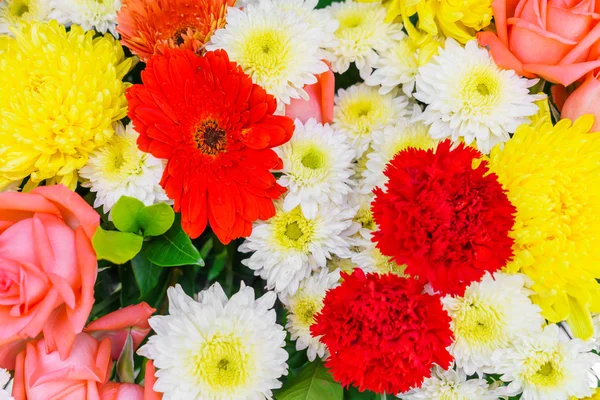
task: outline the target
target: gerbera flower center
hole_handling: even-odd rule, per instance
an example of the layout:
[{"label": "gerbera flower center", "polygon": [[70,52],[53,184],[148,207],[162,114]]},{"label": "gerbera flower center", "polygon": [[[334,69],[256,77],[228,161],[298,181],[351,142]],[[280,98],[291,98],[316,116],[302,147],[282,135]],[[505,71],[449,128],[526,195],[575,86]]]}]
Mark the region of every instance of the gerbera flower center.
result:
[{"label": "gerbera flower center", "polygon": [[529,383],[542,388],[551,388],[561,384],[565,377],[561,354],[557,352],[555,353],[539,352],[532,357],[525,361],[524,380]]},{"label": "gerbera flower center", "polygon": [[313,239],[315,226],[315,221],[306,219],[303,214],[300,207],[297,207],[289,212],[282,212],[274,217],[274,236],[279,245],[287,249],[293,249],[302,251],[306,251],[309,243]]},{"label": "gerbera flower center", "polygon": [[307,296],[303,296],[295,302],[292,312],[295,314],[298,319],[299,325],[304,328],[308,328],[316,322],[314,316],[322,309],[323,305],[321,300],[317,298]]},{"label": "gerbera flower center", "polygon": [[504,327],[502,321],[495,308],[492,304],[487,304],[477,298],[465,298],[461,310],[454,316],[454,328],[456,335],[463,338],[474,345],[477,344],[488,347],[502,342],[504,337]]},{"label": "gerbera flower center", "polygon": [[247,70],[251,75],[258,74],[261,78],[279,74],[288,67],[289,60],[287,47],[288,39],[286,33],[273,29],[267,29],[254,32],[246,39],[245,46],[243,50],[244,64]]},{"label": "gerbera flower center", "polygon": [[207,155],[214,156],[225,151],[227,143],[226,131],[220,127],[216,120],[208,119],[200,124],[196,129],[194,136],[194,139],[198,149],[204,154]]},{"label": "gerbera flower center", "polygon": [[247,350],[238,337],[231,335],[224,335],[216,334],[202,346],[200,353],[194,357],[193,366],[195,375],[214,390],[224,392],[232,392],[237,388],[246,384],[250,376],[250,372],[252,367],[252,357]]}]

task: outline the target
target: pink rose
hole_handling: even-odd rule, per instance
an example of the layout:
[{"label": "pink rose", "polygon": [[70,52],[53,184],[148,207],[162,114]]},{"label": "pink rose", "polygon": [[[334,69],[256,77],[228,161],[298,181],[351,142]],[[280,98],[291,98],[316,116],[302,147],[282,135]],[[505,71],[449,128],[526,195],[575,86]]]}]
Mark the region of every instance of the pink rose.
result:
[{"label": "pink rose", "polygon": [[97,262],[91,239],[99,224],[99,215],[80,196],[61,185],[37,188],[29,193],[7,192],[0,195],[0,367],[13,369],[16,354],[23,348],[25,339],[35,338],[43,332],[45,338],[44,343],[49,353],[57,349],[63,359],[67,358],[76,336],[83,329],[94,302],[94,285],[97,273]]},{"label": "pink rose", "polygon": [[477,34],[480,45],[489,47],[495,62],[502,68],[515,70],[518,74],[528,77],[539,76],[549,81],[567,86],[579,79],[595,68],[600,67],[600,60],[598,60],[598,49],[600,34],[599,14],[600,4],[599,0],[494,0],[492,6],[498,35],[491,32],[481,32]]},{"label": "pink rose", "polygon": [[70,355],[63,360],[57,351],[47,353],[45,339],[26,343],[26,349],[17,356],[13,393],[14,400],[45,400],[50,399],[73,400],[100,400],[100,389],[108,380],[112,365],[110,357],[111,347],[109,338],[100,342],[86,333],[81,333],[76,336]]},{"label": "pink rose", "polygon": [[109,382],[100,389],[100,400],[162,400],[162,394],[157,393],[153,390],[153,386],[156,381],[155,375],[155,369],[151,360],[146,363],[145,382],[145,387],[134,384]]},{"label": "pink rose", "polygon": [[562,108],[561,118],[567,118],[573,120],[573,121],[585,114],[594,114],[594,123],[590,131],[592,132],[596,132],[600,131],[600,73],[591,73],[586,79],[573,93],[569,95]]},{"label": "pink rose", "polygon": [[304,123],[310,118],[314,118],[321,123],[331,123],[333,119],[333,112],[335,88],[335,80],[333,71],[329,70],[317,76],[317,83],[311,85],[307,85],[303,88],[309,96],[309,100],[297,99],[291,99],[290,105],[286,106],[285,115],[293,119],[297,118]]},{"label": "pink rose", "polygon": [[84,330],[99,340],[110,337],[112,346],[112,359],[117,360],[124,346],[128,334],[131,334],[133,343],[134,350],[138,347],[151,330],[148,319],[156,310],[143,301],[142,303],[126,307],[106,315],[90,323]]}]

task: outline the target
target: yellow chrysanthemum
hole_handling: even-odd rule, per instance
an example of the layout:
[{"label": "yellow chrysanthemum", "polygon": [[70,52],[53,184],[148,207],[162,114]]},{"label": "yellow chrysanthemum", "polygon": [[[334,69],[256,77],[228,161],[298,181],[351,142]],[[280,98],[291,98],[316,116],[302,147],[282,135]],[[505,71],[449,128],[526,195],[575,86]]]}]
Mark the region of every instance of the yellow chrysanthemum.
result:
[{"label": "yellow chrysanthemum", "polygon": [[[383,0],[387,5],[387,12],[386,21],[391,21],[401,15],[410,36],[414,27],[408,18],[413,15],[418,14],[418,28],[431,35],[438,35],[442,34],[447,37],[451,37],[464,44],[475,37],[476,32],[490,25],[492,17],[491,0],[468,0],[464,1],[440,0]],[[360,2],[375,2],[380,0],[356,0]]]},{"label": "yellow chrysanthemum", "polygon": [[109,35],[94,38],[95,32],[84,32],[79,26],[72,26],[69,32],[55,21],[47,23],[37,22],[23,25],[20,30],[14,30],[15,37],[0,45],[0,64],[0,157],[0,189],[15,181],[31,176],[25,190],[30,189],[46,179],[49,184],[62,183],[74,189],[77,182],[77,170],[85,165],[90,152],[107,142],[114,133],[112,124],[126,116],[127,102],[124,93],[127,86],[122,80],[132,65],[132,58],[126,59],[122,48],[118,41]]},{"label": "yellow chrysanthemum", "polygon": [[505,267],[509,273],[521,272],[529,276],[534,282],[532,299],[542,308],[544,317],[551,322],[567,320],[575,335],[587,340],[593,335],[593,325],[590,312],[600,312],[600,286],[596,280],[600,274],[600,133],[587,133],[592,126],[593,116],[585,115],[572,124],[569,120],[563,119],[554,126],[545,118],[537,119],[536,125],[522,125],[504,147],[496,146],[490,154],[490,167],[507,191],[509,199],[517,209],[514,226],[511,235],[514,239],[514,259]]},{"label": "yellow chrysanthemum", "polygon": [[[600,400],[600,390],[597,389],[594,394],[590,397],[586,397],[579,400]],[[578,398],[574,396],[571,396],[571,400],[578,400]]]}]

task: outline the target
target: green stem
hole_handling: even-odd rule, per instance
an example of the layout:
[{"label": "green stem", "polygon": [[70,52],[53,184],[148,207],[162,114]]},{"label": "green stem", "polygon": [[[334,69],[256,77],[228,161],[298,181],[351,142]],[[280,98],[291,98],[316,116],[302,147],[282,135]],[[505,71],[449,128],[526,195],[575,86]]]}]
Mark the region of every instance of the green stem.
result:
[{"label": "green stem", "polygon": [[386,400],[387,398],[386,394],[385,392],[381,394],[381,400]]}]

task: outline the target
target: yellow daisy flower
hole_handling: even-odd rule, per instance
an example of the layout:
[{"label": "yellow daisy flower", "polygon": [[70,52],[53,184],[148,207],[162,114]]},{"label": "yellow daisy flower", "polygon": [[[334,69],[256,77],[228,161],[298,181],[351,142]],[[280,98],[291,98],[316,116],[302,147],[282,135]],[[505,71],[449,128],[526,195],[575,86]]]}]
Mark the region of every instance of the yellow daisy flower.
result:
[{"label": "yellow daisy flower", "polygon": [[[387,5],[387,12],[386,21],[390,21],[401,15],[409,35],[414,27],[408,18],[413,15],[418,14],[418,28],[430,35],[443,35],[447,37],[451,37],[464,44],[475,37],[476,32],[490,25],[492,17],[491,0],[469,0],[458,2],[450,0],[383,0]],[[376,2],[380,0],[356,0],[365,3]]]},{"label": "yellow daisy flower", "polygon": [[490,170],[497,174],[517,212],[511,236],[515,239],[513,260],[505,267],[509,273],[521,272],[529,276],[534,282],[532,299],[542,308],[543,316],[552,323],[567,320],[575,335],[583,339],[590,339],[594,333],[591,312],[600,312],[600,286],[596,280],[600,275],[600,181],[600,133],[587,133],[593,124],[593,116],[587,115],[580,118],[573,124],[565,118],[553,126],[547,118],[535,118],[535,125],[522,125],[504,146],[495,146],[490,155]]},{"label": "yellow daisy flower", "polygon": [[125,91],[128,85],[121,80],[131,68],[133,59],[126,59],[122,48],[118,41],[109,35],[94,38],[95,32],[84,32],[79,26],[72,26],[69,32],[55,21],[47,23],[36,22],[25,24],[18,30],[14,29],[15,38],[5,39],[0,44],[0,140],[0,189],[31,175],[25,190],[31,189],[46,180],[48,184],[61,183],[75,189],[77,182],[77,170],[86,164],[90,152],[107,142],[114,133],[112,124],[126,116],[127,106]]}]

